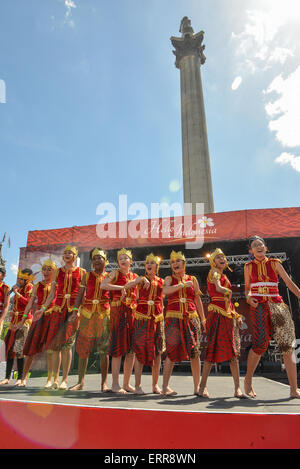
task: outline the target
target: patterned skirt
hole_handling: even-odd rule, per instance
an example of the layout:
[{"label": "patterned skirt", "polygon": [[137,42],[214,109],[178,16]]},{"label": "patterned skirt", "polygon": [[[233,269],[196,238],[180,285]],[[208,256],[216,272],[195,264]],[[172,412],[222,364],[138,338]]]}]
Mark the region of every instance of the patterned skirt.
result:
[{"label": "patterned skirt", "polygon": [[68,318],[72,313],[68,311],[67,306],[65,306],[61,312],[56,311],[52,311],[51,315],[51,319],[49,323],[48,329],[45,334],[45,346],[46,350],[52,350],[57,351],[70,349],[74,345],[76,336],[76,331],[78,327],[78,318],[72,322],[68,322]]},{"label": "patterned skirt", "polygon": [[186,317],[181,319],[170,317],[165,319],[165,328],[166,350],[168,358],[173,362],[178,362],[201,356],[200,355],[200,349],[201,329],[199,317],[190,319]]},{"label": "patterned skirt", "polygon": [[133,331],[134,311],[129,307],[123,304],[120,306],[115,306],[111,307],[110,320],[111,327],[110,331],[109,344],[109,355],[113,357],[117,357],[122,356],[132,351],[132,337]]},{"label": "patterned skirt", "polygon": [[93,349],[95,348],[99,354],[108,354],[108,344],[110,328],[110,320],[109,316],[105,316],[101,318],[98,313],[94,313],[90,319],[83,316],[80,317],[79,332],[77,339],[76,346],[76,351],[81,359],[88,358]]},{"label": "patterned skirt", "polygon": [[274,303],[266,301],[268,302],[259,303],[256,309],[251,308],[251,320],[253,331],[252,349],[256,354],[261,355],[266,352],[272,335],[277,344],[281,353],[291,353],[294,347],[295,337],[295,330],[293,321],[288,306],[284,303]]},{"label": "patterned skirt", "polygon": [[137,358],[139,362],[145,365],[152,367],[155,359],[158,355],[164,351],[165,347],[164,326],[164,322],[155,322],[152,318],[148,320],[140,319],[134,319],[133,329],[132,344],[132,348],[135,353]]},{"label": "patterned skirt", "polygon": [[24,356],[23,350],[24,346],[28,333],[29,325],[23,325],[23,327],[19,329],[15,330],[9,329],[7,333],[5,338],[6,354],[6,360],[9,358],[23,358]]},{"label": "patterned skirt", "polygon": [[240,336],[238,327],[235,319],[228,318],[217,312],[208,312],[206,320],[206,328],[207,344],[205,361],[216,363],[221,363],[225,361],[229,361],[240,355]]},{"label": "patterned skirt", "polygon": [[36,321],[33,321],[28,333],[28,335],[24,347],[23,353],[27,356],[31,356],[42,352],[44,348],[45,342],[45,338],[47,331],[49,328],[51,318],[51,314],[45,315],[43,314],[41,318]]}]

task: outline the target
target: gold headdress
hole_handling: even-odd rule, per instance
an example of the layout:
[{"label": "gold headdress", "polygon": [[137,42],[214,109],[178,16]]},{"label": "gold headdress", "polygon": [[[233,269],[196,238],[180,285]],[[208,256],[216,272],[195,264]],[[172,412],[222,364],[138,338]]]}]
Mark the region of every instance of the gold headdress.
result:
[{"label": "gold headdress", "polygon": [[17,278],[26,280],[27,281],[33,281],[35,277],[35,275],[34,274],[24,273],[23,272],[19,270],[18,273]]},{"label": "gold headdress", "polygon": [[145,263],[153,261],[156,263],[157,267],[157,273],[159,269],[159,265],[161,261],[161,258],[157,256],[155,256],[152,252],[151,254],[147,255],[145,261]]},{"label": "gold headdress", "polygon": [[184,260],[182,261],[186,262],[186,259],[184,255],[181,251],[176,252],[173,250],[170,255],[170,261],[179,259],[180,260]]},{"label": "gold headdress", "polygon": [[67,251],[69,251],[73,253],[76,258],[78,255],[78,250],[75,246],[69,245],[67,245],[64,249],[64,254]]},{"label": "gold headdress", "polygon": [[210,264],[212,268],[216,268],[216,265],[214,259],[219,255],[223,255],[225,259],[226,263],[226,268],[227,268],[231,271],[233,270],[229,268],[227,259],[225,255],[221,249],[220,248],[216,248],[214,252],[209,255],[208,256]]},{"label": "gold headdress", "polygon": [[58,267],[57,266],[55,262],[50,259],[46,259],[43,263],[42,268],[45,266],[50,267],[54,270]]},{"label": "gold headdress", "polygon": [[154,261],[158,266],[160,264],[161,260],[161,258],[157,256],[156,256],[152,253],[148,255],[147,255],[145,260],[146,264],[148,262]]},{"label": "gold headdress", "polygon": [[95,248],[92,252],[91,256],[92,260],[96,255],[98,255],[104,258],[105,260],[105,265],[107,265],[109,263],[107,259],[107,255],[104,251],[97,248]]},{"label": "gold headdress", "polygon": [[124,248],[120,249],[117,253],[117,257],[118,259],[120,255],[127,255],[132,261],[132,253],[131,251]]}]

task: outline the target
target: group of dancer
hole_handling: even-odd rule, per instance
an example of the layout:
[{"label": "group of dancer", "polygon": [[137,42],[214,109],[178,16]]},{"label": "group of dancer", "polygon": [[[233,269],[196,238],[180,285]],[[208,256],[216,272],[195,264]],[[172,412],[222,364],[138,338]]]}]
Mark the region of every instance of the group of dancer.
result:
[{"label": "group of dancer", "polygon": [[[6,376],[0,385],[9,385],[15,357],[17,362],[18,378],[14,386],[25,387],[35,354],[47,351],[48,375],[45,388],[79,391],[83,389],[89,357],[94,349],[99,353],[101,374],[101,390],[122,394],[130,393],[144,394],[142,386],[142,374],[144,365],[152,367],[152,393],[171,396],[178,394],[169,384],[175,362],[190,360],[194,394],[208,398],[207,380],[213,364],[229,361],[234,384],[234,396],[238,398],[256,398],[252,379],[260,358],[266,352],[272,335],[283,356],[290,387],[290,397],[300,398],[300,393],[297,387],[297,371],[294,356],[295,332],[291,314],[278,292],[278,274],[290,290],[300,299],[300,290],[290,278],[278,259],[266,257],[267,247],[263,238],[255,236],[249,240],[249,251],[253,259],[245,264],[245,295],[250,307],[250,315],[253,333],[252,346],[248,356],[243,392],[240,385],[239,359],[240,353],[240,329],[242,325],[242,316],[238,314],[232,301],[232,287],[224,271],[229,268],[225,254],[218,248],[209,255],[210,269],[207,279],[207,290],[211,300],[205,317],[201,297],[201,292],[196,277],[186,273],[186,261],[184,253],[172,251],[170,257],[170,266],[172,274],[163,280],[159,275],[160,258],[152,253],[145,258],[145,273],[141,277],[131,271],[132,251],[122,248],[117,253],[118,270],[106,272],[107,254],[102,248],[92,248],[90,255],[92,269],[89,273],[76,265],[78,253],[76,246],[66,245],[63,255],[63,266],[58,268],[50,258],[42,266],[43,280],[33,284],[33,272],[29,269],[24,269],[18,273],[17,283],[13,288],[14,295],[12,316],[9,328],[4,340],[6,349]],[[9,301],[9,288],[3,281],[6,271],[0,268],[0,328],[7,313]],[[75,340],[78,357],[78,382],[69,389],[67,382],[72,359],[72,350]],[[201,334],[206,334],[205,359],[201,374]],[[164,356],[162,390],[158,385],[162,353]],[[109,388],[107,382],[110,357],[111,363],[112,384]],[[134,368],[135,386],[129,384]],[[120,384],[120,373],[123,358],[123,380]],[[59,384],[60,368],[62,368],[62,378]],[[164,309],[164,297],[168,300]]]}]

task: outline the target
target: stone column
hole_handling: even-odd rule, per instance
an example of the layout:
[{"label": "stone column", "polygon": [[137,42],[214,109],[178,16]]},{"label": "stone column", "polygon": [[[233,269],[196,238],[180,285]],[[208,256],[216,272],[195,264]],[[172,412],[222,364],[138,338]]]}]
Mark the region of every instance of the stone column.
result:
[{"label": "stone column", "polygon": [[195,213],[195,203],[204,203],[204,209],[205,213],[213,213],[214,207],[211,174],[204,103],[201,78],[200,67],[206,60],[203,51],[205,47],[202,43],[204,35],[204,31],[194,34],[190,20],[185,16],[181,22],[180,30],[182,37],[171,37],[171,42],[175,49],[173,52],[176,57],[175,65],[180,71],[181,95],[182,151],[184,194],[184,202],[193,203],[193,213]]}]

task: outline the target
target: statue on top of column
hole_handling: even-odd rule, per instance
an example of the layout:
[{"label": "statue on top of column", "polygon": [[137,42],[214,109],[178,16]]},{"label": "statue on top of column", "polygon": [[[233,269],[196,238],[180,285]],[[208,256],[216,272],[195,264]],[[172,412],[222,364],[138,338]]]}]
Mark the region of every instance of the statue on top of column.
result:
[{"label": "statue on top of column", "polygon": [[181,32],[183,37],[190,36],[194,35],[194,31],[192,27],[191,26],[191,21],[186,15],[181,21],[179,32]]}]

